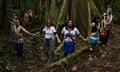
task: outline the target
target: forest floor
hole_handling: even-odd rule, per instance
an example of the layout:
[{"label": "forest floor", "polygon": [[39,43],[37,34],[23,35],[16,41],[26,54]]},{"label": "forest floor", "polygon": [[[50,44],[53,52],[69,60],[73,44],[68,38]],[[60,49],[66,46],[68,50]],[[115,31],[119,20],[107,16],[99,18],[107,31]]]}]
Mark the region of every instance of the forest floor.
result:
[{"label": "forest floor", "polygon": [[[0,39],[2,43],[0,43],[0,72],[120,72],[120,30],[120,26],[116,26],[116,24],[112,29],[109,42],[109,45],[104,47],[103,46],[96,49],[94,53],[93,52],[94,57],[95,58],[91,60],[89,57],[89,51],[87,51],[79,55],[78,56],[71,59],[66,63],[62,65],[48,66],[50,65],[45,64],[44,59],[45,61],[43,50],[42,44],[43,46],[42,37],[37,37],[33,39],[29,40],[29,36],[26,40],[24,50],[24,59],[17,58],[15,50],[12,47],[12,45],[9,37],[4,37],[0,38]],[[81,41],[78,41],[77,44],[77,50],[85,45],[85,43],[81,43]],[[63,52],[61,51],[57,53],[58,59],[58,61],[63,58]]]}]

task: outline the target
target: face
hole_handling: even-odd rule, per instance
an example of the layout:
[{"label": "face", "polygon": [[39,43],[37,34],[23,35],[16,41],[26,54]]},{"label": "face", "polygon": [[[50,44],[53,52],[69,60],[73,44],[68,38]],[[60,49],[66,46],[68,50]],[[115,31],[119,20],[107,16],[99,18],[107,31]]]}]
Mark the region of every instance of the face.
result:
[{"label": "face", "polygon": [[112,8],[107,8],[107,14],[111,13],[112,12]]},{"label": "face", "polygon": [[20,25],[20,24],[19,20],[16,20],[16,25]]},{"label": "face", "polygon": [[73,23],[72,24],[72,20],[69,20],[68,22],[68,26],[71,27],[72,27]]},{"label": "face", "polygon": [[27,11],[32,12],[32,10],[30,9]]},{"label": "face", "polygon": [[18,19],[17,18],[16,14],[15,16],[13,16],[14,19]]},{"label": "face", "polygon": [[47,24],[49,27],[51,25],[51,21],[52,20],[48,19]]}]

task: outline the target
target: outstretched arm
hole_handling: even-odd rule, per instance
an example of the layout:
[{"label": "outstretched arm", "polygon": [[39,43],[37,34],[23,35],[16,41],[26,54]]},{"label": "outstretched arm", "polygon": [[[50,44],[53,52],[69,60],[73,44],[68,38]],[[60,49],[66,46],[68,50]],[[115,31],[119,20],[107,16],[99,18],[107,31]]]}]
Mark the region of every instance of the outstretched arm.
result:
[{"label": "outstretched arm", "polygon": [[87,41],[87,39],[85,39],[80,33],[79,36],[82,40]]},{"label": "outstretched arm", "polygon": [[21,25],[22,31],[23,31],[29,35],[33,36],[34,34],[31,33],[23,27]]}]

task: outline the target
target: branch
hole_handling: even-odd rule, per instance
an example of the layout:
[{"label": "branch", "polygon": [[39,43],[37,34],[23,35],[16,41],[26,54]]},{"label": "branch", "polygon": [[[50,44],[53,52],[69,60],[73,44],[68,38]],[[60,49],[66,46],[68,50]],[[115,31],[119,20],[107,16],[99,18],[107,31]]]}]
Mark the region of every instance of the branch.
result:
[{"label": "branch", "polygon": [[65,57],[47,66],[61,65],[62,65],[68,62],[68,60],[72,59],[73,58],[78,56],[79,55],[80,55],[90,49],[88,47],[90,46],[88,45],[84,47],[83,47],[78,50],[77,50],[73,53],[72,53]]},{"label": "branch", "polygon": [[63,45],[63,41],[56,49],[55,52],[56,52],[60,51]]}]

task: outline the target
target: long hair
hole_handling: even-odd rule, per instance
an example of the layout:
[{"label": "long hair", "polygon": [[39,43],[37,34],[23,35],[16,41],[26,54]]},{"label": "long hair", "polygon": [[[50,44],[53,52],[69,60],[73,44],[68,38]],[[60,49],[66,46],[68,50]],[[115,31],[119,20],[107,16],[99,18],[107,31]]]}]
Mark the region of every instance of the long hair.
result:
[{"label": "long hair", "polygon": [[96,25],[98,23],[97,19],[98,20],[101,18],[97,16],[94,16],[93,20],[92,21],[93,23],[94,21]]},{"label": "long hair", "polygon": [[68,20],[65,24],[66,30],[68,26],[69,27],[68,25],[69,21],[72,21],[72,26],[70,28],[73,30],[75,26],[76,25],[74,25],[72,20]]}]

